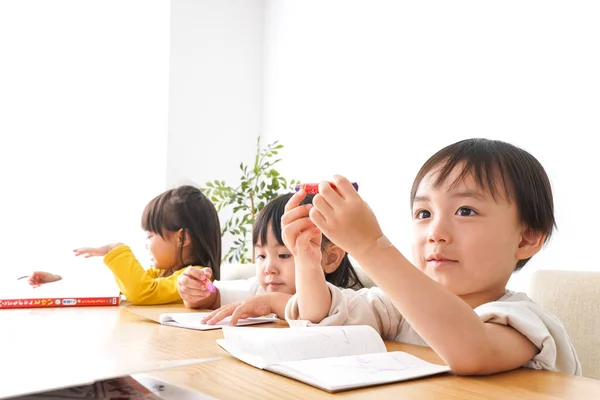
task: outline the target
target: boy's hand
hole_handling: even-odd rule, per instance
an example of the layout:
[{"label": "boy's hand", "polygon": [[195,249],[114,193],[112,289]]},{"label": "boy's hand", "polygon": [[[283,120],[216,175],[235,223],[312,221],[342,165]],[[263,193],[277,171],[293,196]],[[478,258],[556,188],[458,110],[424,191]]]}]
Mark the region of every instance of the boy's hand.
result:
[{"label": "boy's hand", "polygon": [[208,308],[209,305],[203,304],[212,292],[208,289],[208,284],[212,275],[212,270],[209,268],[203,268],[189,267],[178,277],[177,284],[177,289],[186,307],[191,308]]},{"label": "boy's hand", "polygon": [[98,247],[85,247],[72,250],[76,256],[84,256],[84,258],[99,256],[104,256],[113,249],[124,244],[120,243],[111,243],[113,244],[108,244],[104,246]]},{"label": "boy's hand", "polygon": [[281,219],[282,237],[284,243],[295,258],[307,261],[311,264],[320,266],[322,258],[321,248],[322,236],[321,232],[308,216],[313,206],[312,204],[299,205],[306,195],[305,190],[300,190],[293,195],[285,206],[285,212]]},{"label": "boy's hand", "polygon": [[57,281],[62,279],[62,277],[58,275],[52,273],[40,271],[35,271],[29,276],[28,281],[29,284],[34,287],[38,287],[43,284],[52,282]]},{"label": "boy's hand", "polygon": [[354,257],[359,258],[367,253],[377,244],[377,240],[382,236],[382,231],[374,214],[368,205],[361,197],[349,181],[344,177],[336,175],[333,181],[335,190],[329,182],[321,182],[319,186],[319,193],[314,197],[313,202],[314,207],[310,210],[310,219],[331,241]]}]

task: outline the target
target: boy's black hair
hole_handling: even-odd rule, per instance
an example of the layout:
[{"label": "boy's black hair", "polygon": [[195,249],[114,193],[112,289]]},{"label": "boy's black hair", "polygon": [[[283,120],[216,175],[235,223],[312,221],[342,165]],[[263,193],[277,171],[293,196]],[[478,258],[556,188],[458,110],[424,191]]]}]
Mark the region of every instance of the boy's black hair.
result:
[{"label": "boy's black hair", "polygon": [[[423,178],[433,170],[439,169],[434,183],[434,187],[439,187],[456,167],[462,168],[460,175],[451,185],[456,185],[463,181],[467,176],[472,176],[477,184],[481,189],[489,191],[493,198],[504,195],[509,202],[514,201],[517,207],[519,221],[532,230],[544,234],[546,243],[549,239],[556,225],[551,185],[548,177],[541,163],[527,151],[506,142],[479,138],[473,138],[460,141],[443,148],[427,160],[418,173],[413,183],[410,196],[411,208],[414,201],[417,190]],[[518,261],[515,267],[515,271],[520,270],[532,257]],[[503,187],[505,193],[501,193],[498,187],[499,182]]]}]

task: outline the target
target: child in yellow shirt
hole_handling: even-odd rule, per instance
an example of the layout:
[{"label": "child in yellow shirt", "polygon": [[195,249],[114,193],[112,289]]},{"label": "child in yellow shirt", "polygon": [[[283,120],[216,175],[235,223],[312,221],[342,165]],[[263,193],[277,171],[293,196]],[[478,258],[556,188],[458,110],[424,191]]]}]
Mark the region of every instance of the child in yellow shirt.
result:
[{"label": "child in yellow shirt", "polygon": [[[208,284],[211,275],[216,279],[220,278],[221,243],[220,223],[216,209],[207,197],[196,187],[185,185],[164,192],[149,202],[144,209],[141,221],[142,228],[147,234],[147,247],[152,256],[153,267],[144,269],[129,247],[121,243],[115,243],[95,248],[91,247],[78,248],[74,250],[75,255],[84,257],[103,256],[104,262],[112,272],[121,291],[129,302],[139,305],[150,305],[171,303],[182,301],[177,288],[177,279],[187,266],[206,268],[205,276]],[[35,272],[33,283],[38,285],[56,280],[44,280],[45,276],[52,278],[54,274]]]}]

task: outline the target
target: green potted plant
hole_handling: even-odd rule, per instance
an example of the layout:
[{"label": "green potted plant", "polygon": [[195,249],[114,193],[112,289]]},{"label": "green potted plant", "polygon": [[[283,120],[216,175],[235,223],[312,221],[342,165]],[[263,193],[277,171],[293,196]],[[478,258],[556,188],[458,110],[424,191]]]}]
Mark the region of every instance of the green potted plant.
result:
[{"label": "green potted plant", "polygon": [[251,240],[252,226],[256,216],[268,202],[272,200],[282,193],[294,190],[294,186],[300,182],[296,180],[287,180],[273,167],[282,160],[276,157],[284,146],[276,141],[261,149],[260,135],[257,141],[256,153],[252,167],[242,162],[239,167],[242,173],[240,180],[236,186],[229,186],[223,181],[215,180],[207,182],[203,191],[216,207],[219,212],[227,207],[232,207],[232,214],[224,223],[222,229],[222,237],[228,234],[234,237],[233,245],[224,256],[223,261],[229,263],[251,263],[254,259],[254,249],[251,247],[251,257],[248,256],[248,244]]}]

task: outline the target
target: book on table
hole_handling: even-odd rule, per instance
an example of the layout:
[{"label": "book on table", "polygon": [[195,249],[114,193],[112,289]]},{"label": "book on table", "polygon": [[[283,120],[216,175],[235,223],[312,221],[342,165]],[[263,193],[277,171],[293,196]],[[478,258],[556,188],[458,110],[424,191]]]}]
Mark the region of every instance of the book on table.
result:
[{"label": "book on table", "polygon": [[[197,330],[205,330],[220,329],[226,326],[230,326],[231,317],[227,317],[212,326],[201,322],[202,318],[210,314],[210,312],[185,312],[181,313],[162,313],[159,318],[159,323],[165,325],[178,327]],[[277,318],[268,316],[268,317],[249,318],[237,320],[237,326],[241,326],[267,323],[277,321]]]},{"label": "book on table", "polygon": [[120,303],[120,291],[114,282],[83,282],[80,280],[72,280],[67,277],[61,280],[44,284],[38,287],[30,286],[24,278],[9,285],[4,285],[0,290],[0,309],[25,308],[60,307],[103,306],[118,306]]},{"label": "book on table", "polygon": [[442,373],[450,371],[449,366],[432,364],[410,354],[398,351],[388,352],[382,339],[375,329],[369,326],[328,326],[322,327],[288,328],[275,329],[265,328],[222,327],[224,338],[216,341],[221,347],[235,357],[255,367],[283,375],[330,392],[334,392],[408,380]]}]

